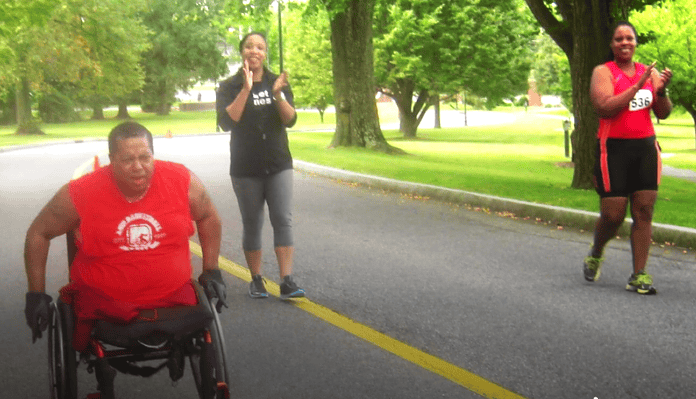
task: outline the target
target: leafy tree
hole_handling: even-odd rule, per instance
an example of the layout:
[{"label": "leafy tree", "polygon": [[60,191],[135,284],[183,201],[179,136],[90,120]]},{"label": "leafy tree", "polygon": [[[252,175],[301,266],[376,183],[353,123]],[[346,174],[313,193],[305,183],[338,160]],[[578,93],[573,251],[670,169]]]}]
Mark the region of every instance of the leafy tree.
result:
[{"label": "leafy tree", "polygon": [[62,0],[61,5],[54,10],[45,28],[35,32],[30,52],[34,61],[28,68],[32,77],[34,91],[39,103],[39,113],[43,122],[65,122],[79,120],[79,116],[75,111],[75,100],[79,92],[79,82],[101,68],[99,61],[95,56],[90,42],[85,34],[85,25],[90,24],[95,7],[95,1]]},{"label": "leafy tree", "polygon": [[673,78],[669,87],[671,100],[688,111],[696,124],[696,68],[696,54],[694,53],[693,42],[696,37],[696,26],[692,23],[696,15],[696,0],[669,0],[664,2],[661,8],[650,6],[643,12],[634,14],[632,18],[639,33],[643,33],[653,39],[646,43],[640,43],[635,53],[647,62],[657,59],[660,69],[667,67],[673,71]]},{"label": "leafy tree", "polygon": [[295,104],[299,107],[311,107],[319,111],[322,122],[326,108],[333,103],[333,85],[330,33],[327,11],[321,9],[314,13],[307,12],[305,7],[293,7],[288,10],[285,26],[290,34],[285,41],[286,45],[284,51],[287,68],[290,74],[295,98]]},{"label": "leafy tree", "polygon": [[331,146],[351,146],[366,147],[389,153],[398,153],[403,152],[388,144],[381,131],[375,97],[375,88],[372,31],[375,0],[318,0],[328,11],[331,30],[332,58],[337,124]]},{"label": "leafy tree", "polygon": [[546,33],[541,32],[535,41],[535,50],[534,63],[532,69],[532,77],[536,82],[537,88],[541,94],[555,95],[559,96],[563,105],[572,113],[572,88],[570,78],[570,71],[567,57]]},{"label": "leafy tree", "polygon": [[433,2],[428,0],[398,0],[389,2],[381,1],[377,3],[374,27],[375,33],[376,78],[381,91],[395,99],[401,115],[401,130],[406,137],[415,137],[417,128],[429,106],[439,104],[439,93],[454,94],[463,89],[486,98],[489,105],[495,105],[507,98],[526,90],[532,54],[529,49],[534,30],[533,20],[519,0],[494,1],[490,0]]},{"label": "leafy tree", "polygon": [[32,115],[31,109],[32,103],[31,93],[30,70],[33,61],[30,52],[36,33],[41,32],[57,5],[59,0],[5,0],[0,5],[0,83],[6,93],[10,90],[15,90],[16,112],[16,119],[18,126],[17,133],[24,134],[42,133]]},{"label": "leafy tree", "polygon": [[[47,122],[63,121],[80,119],[74,111],[76,101],[83,103],[92,102],[95,97],[107,99],[138,86],[142,76],[138,69],[139,56],[145,44],[144,31],[135,14],[143,1],[107,0],[58,0],[54,3],[35,1],[24,3],[25,11],[32,14],[21,21],[15,29],[17,33],[9,48],[16,57],[14,67],[3,69],[4,75],[3,82],[15,80],[19,82],[16,96],[20,118],[18,132],[40,132],[31,119],[32,99],[38,99],[41,118]],[[45,16],[36,24],[36,14]],[[21,8],[15,7],[10,10],[16,13]]]},{"label": "leafy tree", "polygon": [[[447,14],[452,12],[443,5],[426,0],[416,0],[412,2],[398,0],[394,2],[380,1],[377,6],[374,24],[375,34],[375,54],[376,62],[375,73],[378,86],[381,92],[394,99],[400,114],[400,130],[407,137],[415,137],[417,128],[429,107],[433,104],[435,81],[442,72],[439,49],[446,47],[441,43],[442,30],[449,31]],[[414,103],[413,96],[417,95]]]},{"label": "leafy tree", "polygon": [[81,18],[80,29],[89,47],[90,57],[97,63],[98,67],[84,70],[76,88],[76,99],[94,109],[92,119],[103,119],[103,106],[119,102],[130,95],[134,91],[139,91],[143,85],[144,74],[141,64],[142,55],[150,46],[148,42],[148,33],[139,15],[145,10],[145,0],[89,0],[82,3],[93,3],[88,9],[88,14]]},{"label": "leafy tree", "polygon": [[575,119],[576,144],[574,149],[576,157],[572,187],[588,189],[593,187],[593,175],[595,139],[599,121],[590,99],[590,80],[593,68],[597,65],[607,61],[610,53],[609,46],[612,33],[609,29],[616,20],[627,19],[631,10],[640,10],[648,4],[654,4],[659,0],[596,0],[588,1],[562,0],[524,0],[540,24],[567,56],[569,62],[573,92],[573,111]]},{"label": "leafy tree", "polygon": [[145,109],[152,110],[159,114],[165,115],[169,113],[176,90],[188,90],[197,82],[219,78],[227,72],[227,64],[218,46],[222,41],[218,20],[220,16],[220,4],[214,0],[149,0],[149,8],[144,17],[145,24],[152,33],[150,40],[153,46],[145,53],[142,66],[145,72],[145,83],[143,87],[143,101]]}]

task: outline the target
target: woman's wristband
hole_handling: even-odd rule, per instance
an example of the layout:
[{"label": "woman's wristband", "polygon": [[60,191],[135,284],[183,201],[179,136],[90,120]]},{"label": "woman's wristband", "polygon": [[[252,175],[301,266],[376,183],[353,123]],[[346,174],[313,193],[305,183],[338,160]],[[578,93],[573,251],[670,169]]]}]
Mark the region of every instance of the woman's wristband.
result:
[{"label": "woman's wristband", "polygon": [[659,97],[666,97],[670,94],[669,93],[667,88],[662,89],[664,90],[658,91],[657,90],[656,95]]}]

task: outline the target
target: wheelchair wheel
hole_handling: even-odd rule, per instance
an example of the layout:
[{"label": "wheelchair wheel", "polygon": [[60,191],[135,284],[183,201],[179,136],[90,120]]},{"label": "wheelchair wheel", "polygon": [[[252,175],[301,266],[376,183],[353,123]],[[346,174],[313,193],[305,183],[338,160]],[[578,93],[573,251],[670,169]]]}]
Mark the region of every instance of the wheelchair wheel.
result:
[{"label": "wheelchair wheel", "polygon": [[72,347],[68,334],[66,309],[70,310],[63,304],[52,303],[49,327],[48,332],[48,351],[50,395],[51,399],[77,399],[77,363],[76,354]]},{"label": "wheelchair wheel", "polygon": [[229,398],[229,386],[230,382],[228,370],[225,342],[218,314],[215,310],[213,306],[211,306],[214,317],[209,330],[211,339],[211,343],[206,343],[203,336],[197,336],[194,340],[193,348],[190,352],[189,358],[193,376],[196,384],[200,399],[225,399]]}]

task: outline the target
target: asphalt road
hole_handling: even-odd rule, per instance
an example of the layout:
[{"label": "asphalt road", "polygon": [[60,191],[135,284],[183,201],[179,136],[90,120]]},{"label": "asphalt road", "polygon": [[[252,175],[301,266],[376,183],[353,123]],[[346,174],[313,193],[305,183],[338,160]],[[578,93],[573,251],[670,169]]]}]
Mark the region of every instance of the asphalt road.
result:
[{"label": "asphalt road", "polygon": [[[309,299],[353,320],[439,358],[526,398],[691,398],[696,387],[695,255],[655,246],[649,264],[660,294],[645,298],[623,290],[631,269],[628,243],[614,240],[608,249],[601,282],[590,284],[583,281],[580,265],[590,243],[590,234],[543,224],[491,215],[452,204],[420,199],[335,181],[311,173],[295,172],[296,281],[308,292]],[[246,296],[246,282],[227,275],[230,308],[222,314],[232,365],[233,398],[469,398],[482,397],[465,387],[384,350],[278,299],[252,300]],[[43,146],[0,153],[1,260],[0,265],[0,348],[2,352],[0,398],[34,398],[47,396],[47,362],[46,339],[33,345],[23,315],[26,282],[22,265],[23,238],[29,223],[56,190],[70,178],[76,168],[106,148],[105,142]],[[228,137],[209,136],[155,140],[156,157],[185,163],[205,182],[223,218],[223,256],[242,265],[241,225],[228,174]],[[173,388],[165,371],[151,379],[117,376],[117,394],[125,398],[173,398],[196,397],[189,374]],[[48,291],[55,294],[67,279],[64,238],[55,239],[49,256]],[[277,281],[278,273],[272,256],[270,223],[266,222],[264,271],[268,279]],[[80,372],[82,394],[94,390],[94,376]]]}]

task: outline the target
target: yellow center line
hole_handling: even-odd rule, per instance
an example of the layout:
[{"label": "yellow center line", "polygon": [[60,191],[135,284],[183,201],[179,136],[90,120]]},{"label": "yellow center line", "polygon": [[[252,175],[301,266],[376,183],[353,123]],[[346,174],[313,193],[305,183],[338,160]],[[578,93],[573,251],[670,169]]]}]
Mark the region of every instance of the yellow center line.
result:
[{"label": "yellow center line", "polygon": [[[72,179],[74,180],[84,175],[93,171],[95,164],[95,159],[93,158],[86,161],[77,168],[75,170]],[[100,157],[104,155],[108,154],[108,150],[102,150],[94,157]]]},{"label": "yellow center line", "polygon": [[[292,300],[293,305],[341,329],[354,335],[412,363],[441,376],[461,386],[486,398],[495,399],[525,399],[523,396],[508,390],[473,373],[390,337],[369,327],[354,321],[336,312],[318,304],[314,303],[306,298]],[[219,267],[234,276],[249,283],[251,279],[248,269],[220,256],[219,261]],[[75,170],[73,177],[75,179],[91,171],[94,166],[94,159],[87,160]],[[271,282],[266,282],[266,288],[272,296],[279,297],[280,293],[278,284]],[[202,257],[202,248],[196,243],[190,241],[190,251],[199,257]],[[97,157],[107,154],[106,150],[100,152]]]},{"label": "yellow center line", "polygon": [[[334,311],[313,302],[306,298],[291,300],[293,305],[327,322],[410,362],[441,376],[461,386],[486,398],[497,399],[525,399],[523,396],[508,390],[473,373],[390,337],[369,327],[354,321]],[[219,256],[219,267],[223,270],[238,278],[247,282],[252,281],[248,269],[221,256]],[[278,297],[280,293],[278,284],[270,281],[265,284],[269,294]],[[191,252],[202,258],[202,251],[199,245],[191,241],[190,246]]]}]

